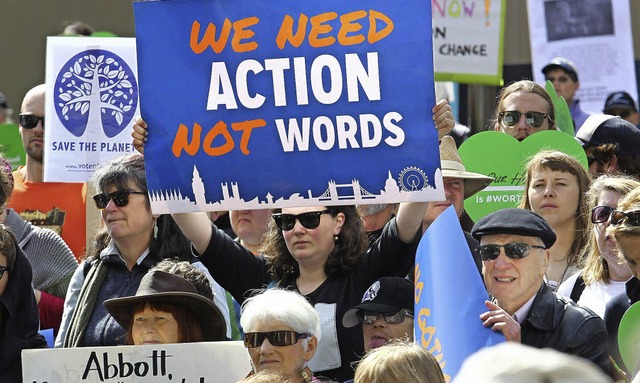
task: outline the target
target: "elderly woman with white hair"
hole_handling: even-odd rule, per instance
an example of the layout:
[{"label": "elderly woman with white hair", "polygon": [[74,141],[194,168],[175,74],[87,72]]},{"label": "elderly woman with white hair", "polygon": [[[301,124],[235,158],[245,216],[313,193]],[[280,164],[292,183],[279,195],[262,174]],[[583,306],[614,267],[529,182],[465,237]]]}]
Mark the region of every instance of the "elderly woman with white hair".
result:
[{"label": "elderly woman with white hair", "polygon": [[244,301],[242,308],[241,324],[245,332],[244,339],[244,344],[247,348],[250,356],[253,370],[249,375],[266,370],[271,370],[283,373],[292,383],[313,382],[320,382],[314,375],[307,365],[316,352],[321,332],[319,315],[305,297],[294,291],[279,289],[269,289]]}]

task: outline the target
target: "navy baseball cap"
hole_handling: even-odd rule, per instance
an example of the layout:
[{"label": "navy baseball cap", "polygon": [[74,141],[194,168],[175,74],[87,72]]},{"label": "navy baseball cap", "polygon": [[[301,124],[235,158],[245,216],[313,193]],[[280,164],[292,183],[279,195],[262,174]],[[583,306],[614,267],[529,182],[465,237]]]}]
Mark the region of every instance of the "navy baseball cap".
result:
[{"label": "navy baseball cap", "polygon": [[604,107],[603,112],[609,114],[611,114],[606,112],[612,109],[626,109],[631,110],[635,112],[638,110],[636,104],[634,100],[629,93],[622,91],[618,91],[609,94],[606,99]]},{"label": "navy baseball cap", "polygon": [[471,233],[476,240],[480,241],[482,236],[486,235],[503,234],[507,234],[541,238],[547,250],[556,242],[556,235],[544,218],[532,211],[518,208],[508,208],[496,211],[480,219],[473,227]]},{"label": "navy baseball cap", "polygon": [[344,327],[348,328],[353,327],[360,323],[357,314],[361,310],[379,313],[388,313],[406,309],[413,312],[414,308],[414,284],[409,280],[402,277],[384,277],[379,279],[370,286],[365,293],[360,304],[352,307],[345,312],[342,321]]}]

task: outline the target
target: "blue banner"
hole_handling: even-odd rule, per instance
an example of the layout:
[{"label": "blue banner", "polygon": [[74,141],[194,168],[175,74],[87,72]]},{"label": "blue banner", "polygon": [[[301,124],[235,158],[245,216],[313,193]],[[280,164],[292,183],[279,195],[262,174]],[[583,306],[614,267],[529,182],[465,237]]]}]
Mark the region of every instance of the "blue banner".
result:
[{"label": "blue banner", "polygon": [[420,242],[416,256],[415,281],[416,285],[414,329],[416,342],[426,348],[435,356],[443,370],[447,383],[458,372],[465,358],[481,348],[504,341],[503,335],[484,327],[479,316],[488,310],[484,303],[489,297],[474,262],[453,206],[449,206],[429,227]]},{"label": "blue banner", "polygon": [[435,200],[443,199],[439,163],[437,134],[431,117],[434,100],[430,2],[415,0],[398,1],[284,1],[179,0],[134,2],[141,109],[150,131],[145,150],[148,184],[154,212],[264,208]]}]

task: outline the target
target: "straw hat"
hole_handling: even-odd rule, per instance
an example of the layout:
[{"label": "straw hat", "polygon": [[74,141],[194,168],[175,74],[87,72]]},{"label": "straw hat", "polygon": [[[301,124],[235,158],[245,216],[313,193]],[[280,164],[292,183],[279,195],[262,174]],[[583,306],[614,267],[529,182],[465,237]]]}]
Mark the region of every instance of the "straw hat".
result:
[{"label": "straw hat", "polygon": [[441,141],[440,146],[441,169],[443,177],[457,178],[464,179],[464,198],[466,199],[487,187],[495,179],[478,173],[467,172],[458,153],[454,139],[449,136],[444,136]]},{"label": "straw hat", "polygon": [[223,315],[211,300],[197,293],[195,286],[182,277],[158,270],[151,270],[143,277],[134,296],[110,299],[104,302],[104,306],[111,315],[123,328],[127,329],[131,324],[134,306],[139,303],[154,302],[170,303],[181,307],[191,313],[201,324],[203,335],[205,341],[217,341],[226,340],[226,324]]}]

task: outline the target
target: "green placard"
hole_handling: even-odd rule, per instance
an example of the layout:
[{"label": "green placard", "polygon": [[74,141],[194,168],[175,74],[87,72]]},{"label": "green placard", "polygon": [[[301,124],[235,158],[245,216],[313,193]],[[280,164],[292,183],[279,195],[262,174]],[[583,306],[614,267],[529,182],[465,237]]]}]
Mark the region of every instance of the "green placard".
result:
[{"label": "green placard", "polygon": [[618,331],[618,341],[620,353],[623,361],[628,370],[633,373],[640,367],[638,362],[640,361],[640,301],[634,304],[626,311],[621,320]]},{"label": "green placard", "polygon": [[539,151],[545,149],[557,150],[573,156],[588,169],[586,154],[580,145],[573,137],[559,131],[544,131],[531,135],[521,142],[509,135],[501,132],[487,131],[473,135],[463,143],[458,150],[467,171],[488,175],[496,179],[490,186],[465,201],[465,210],[476,223],[482,217],[497,210],[510,207],[517,207],[523,195],[525,179],[525,168],[529,159]]},{"label": "green placard", "polygon": [[569,108],[564,97],[558,96],[551,82],[547,80],[545,85],[546,89],[552,100],[554,106],[555,114],[555,123],[558,128],[565,133],[574,136],[575,132],[573,121],[570,112]]},{"label": "green placard", "polygon": [[25,164],[26,156],[24,148],[17,124],[0,124],[0,152],[11,164],[14,170],[18,167]]}]

